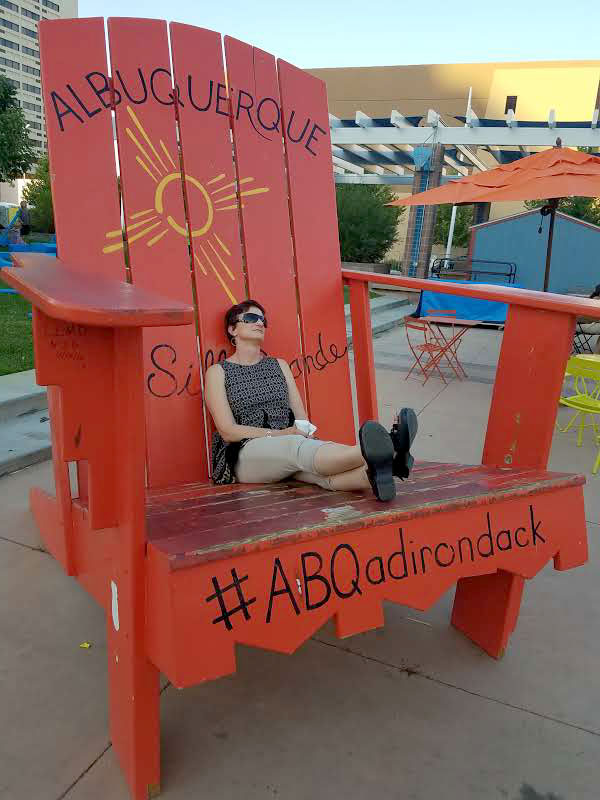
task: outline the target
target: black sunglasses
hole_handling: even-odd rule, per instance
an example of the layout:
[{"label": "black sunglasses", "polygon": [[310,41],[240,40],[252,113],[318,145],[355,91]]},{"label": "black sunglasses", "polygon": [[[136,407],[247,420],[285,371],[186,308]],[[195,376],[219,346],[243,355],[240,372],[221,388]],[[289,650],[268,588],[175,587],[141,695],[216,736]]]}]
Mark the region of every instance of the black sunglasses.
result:
[{"label": "black sunglasses", "polygon": [[252,312],[246,312],[239,317],[237,321],[242,322],[249,324],[254,324],[260,321],[266,329],[267,323],[266,317],[260,314]]}]

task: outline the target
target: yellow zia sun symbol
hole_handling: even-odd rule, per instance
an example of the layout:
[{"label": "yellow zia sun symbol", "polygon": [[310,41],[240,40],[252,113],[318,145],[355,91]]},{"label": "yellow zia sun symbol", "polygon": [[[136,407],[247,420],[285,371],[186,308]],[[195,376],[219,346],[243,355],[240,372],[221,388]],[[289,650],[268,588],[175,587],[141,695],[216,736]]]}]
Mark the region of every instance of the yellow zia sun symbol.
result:
[{"label": "yellow zia sun symbol", "polygon": [[[172,230],[187,238],[188,232],[185,226],[178,223],[165,209],[164,197],[166,188],[173,182],[182,180],[181,173],[163,141],[159,139],[159,145],[167,162],[163,159],[131,107],[127,106],[127,112],[148,150],[129,126],[125,133],[139,150],[135,160],[155,184],[154,206],[129,215],[127,224],[128,246],[156,230],[154,235],[146,241],[147,247],[152,247]],[[232,253],[215,231],[208,235],[215,224],[216,213],[238,210],[238,187],[254,181],[254,177],[247,177],[221,184],[227,177],[226,173],[221,173],[207,182],[205,186],[193,176],[185,174],[183,179],[202,194],[206,205],[206,217],[202,226],[191,231],[191,238],[206,237],[193,245],[194,257],[204,276],[208,275],[207,264],[233,305],[237,302],[226,280],[233,282],[235,277],[226,260]],[[103,247],[103,253],[108,254],[124,248],[123,232],[120,228],[106,233],[106,240],[119,239]],[[268,186],[239,191],[239,197],[246,197],[269,192]]]}]

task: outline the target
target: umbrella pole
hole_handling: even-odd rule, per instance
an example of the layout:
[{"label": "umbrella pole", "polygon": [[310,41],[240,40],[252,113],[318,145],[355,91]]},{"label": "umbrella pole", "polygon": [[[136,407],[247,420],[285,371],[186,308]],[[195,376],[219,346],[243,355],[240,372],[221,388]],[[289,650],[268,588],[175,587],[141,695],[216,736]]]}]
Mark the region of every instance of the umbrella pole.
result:
[{"label": "umbrella pole", "polygon": [[544,285],[543,290],[544,292],[548,291],[548,287],[550,271],[552,251],[554,228],[555,218],[558,201],[557,197],[549,200],[550,212],[550,219],[545,268]]}]

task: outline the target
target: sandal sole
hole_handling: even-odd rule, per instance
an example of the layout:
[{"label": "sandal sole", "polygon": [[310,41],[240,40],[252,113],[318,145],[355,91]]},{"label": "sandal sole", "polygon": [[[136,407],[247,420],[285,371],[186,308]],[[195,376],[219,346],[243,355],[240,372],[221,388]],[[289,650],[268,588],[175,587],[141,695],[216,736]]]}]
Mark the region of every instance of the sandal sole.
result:
[{"label": "sandal sole", "polygon": [[416,414],[413,409],[408,408],[404,408],[398,413],[400,429],[395,434],[398,438],[402,437],[397,447],[394,442],[395,456],[403,458],[404,466],[403,474],[396,476],[404,479],[408,477],[414,464],[414,458],[410,453],[410,448],[416,436],[418,428],[418,419]]},{"label": "sandal sole", "polygon": [[359,440],[362,454],[367,464],[367,474],[376,498],[383,502],[388,502],[396,496],[396,490],[392,468],[394,453],[394,447],[388,432],[382,425],[373,421],[367,421],[359,430]]}]

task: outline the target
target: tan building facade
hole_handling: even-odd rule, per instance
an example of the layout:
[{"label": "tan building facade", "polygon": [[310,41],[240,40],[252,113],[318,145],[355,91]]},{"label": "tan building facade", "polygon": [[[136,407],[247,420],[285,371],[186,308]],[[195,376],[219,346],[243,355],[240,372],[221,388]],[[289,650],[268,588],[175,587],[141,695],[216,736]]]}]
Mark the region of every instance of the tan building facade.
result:
[{"label": "tan building facade", "polygon": [[[330,113],[341,119],[353,119],[358,110],[373,118],[389,118],[392,111],[396,110],[408,118],[425,118],[430,108],[439,113],[446,125],[463,125],[456,117],[465,117],[470,94],[471,107],[480,119],[504,120],[510,108],[518,121],[546,121],[552,108],[557,121],[574,122],[590,121],[600,104],[600,61],[562,61],[420,65],[354,68],[330,68],[309,70],[326,82],[328,92]],[[386,256],[391,259],[402,260],[408,233],[409,213],[408,208],[399,221],[398,240]],[[523,203],[498,203],[490,208],[490,219],[505,217],[524,210]],[[494,167],[498,162],[490,153],[481,150],[476,153],[487,166]],[[411,194],[411,186],[396,189],[398,196]],[[442,255],[445,248],[434,244],[433,255]],[[454,248],[453,255],[461,253]]]},{"label": "tan building facade", "polygon": [[454,115],[465,115],[469,91],[472,90],[472,108],[480,118],[503,119],[508,98],[516,98],[514,110],[518,119],[531,121],[547,119],[549,110],[554,109],[558,121],[589,121],[599,102],[600,65],[599,61],[564,61],[454,64],[405,66],[312,69],[312,73],[325,81],[328,91],[330,112],[341,118],[354,118],[357,109],[372,117],[388,117],[394,108],[406,116],[426,115],[429,109],[435,109],[450,124]]}]

